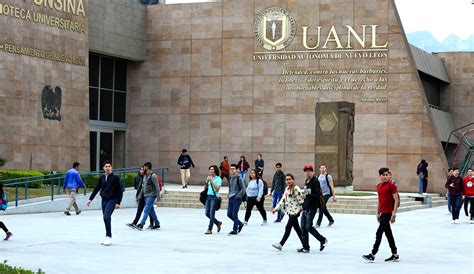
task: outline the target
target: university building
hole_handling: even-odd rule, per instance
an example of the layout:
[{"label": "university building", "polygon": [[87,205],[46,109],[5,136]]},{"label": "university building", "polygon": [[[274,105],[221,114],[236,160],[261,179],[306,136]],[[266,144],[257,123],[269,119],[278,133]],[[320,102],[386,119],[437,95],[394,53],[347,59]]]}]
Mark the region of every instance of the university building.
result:
[{"label": "university building", "polygon": [[213,3],[144,5],[138,0],[0,0],[0,156],[8,161],[3,168],[49,170],[67,169],[75,161],[81,162],[82,170],[97,170],[105,159],[111,159],[116,167],[132,167],[149,160],[156,166],[169,167],[168,181],[179,181],[179,174],[176,162],[181,150],[186,147],[197,166],[192,171],[192,183],[203,182],[210,165],[220,163],[226,154],[235,163],[244,154],[252,166],[257,153],[263,154],[265,169],[264,178],[271,182],[275,162],[283,163],[283,171],[295,174],[299,183],[303,181],[302,166],[308,163],[325,164],[339,186],[353,185],[354,190],[374,190],[378,168],[387,165],[398,180],[400,191],[417,191],[416,165],[424,158],[429,164],[429,192],[444,192],[445,173],[460,141],[449,136],[450,132],[474,122],[474,53],[468,52],[426,53],[408,43],[393,0],[372,1],[278,0],[225,0]]}]

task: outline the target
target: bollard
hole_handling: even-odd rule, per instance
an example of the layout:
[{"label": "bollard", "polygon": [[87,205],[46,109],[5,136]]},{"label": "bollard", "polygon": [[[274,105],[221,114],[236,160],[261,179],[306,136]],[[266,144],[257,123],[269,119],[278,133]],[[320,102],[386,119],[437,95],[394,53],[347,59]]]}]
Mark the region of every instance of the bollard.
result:
[{"label": "bollard", "polygon": [[432,197],[430,196],[426,196],[425,198],[425,202],[430,209],[432,206]]}]

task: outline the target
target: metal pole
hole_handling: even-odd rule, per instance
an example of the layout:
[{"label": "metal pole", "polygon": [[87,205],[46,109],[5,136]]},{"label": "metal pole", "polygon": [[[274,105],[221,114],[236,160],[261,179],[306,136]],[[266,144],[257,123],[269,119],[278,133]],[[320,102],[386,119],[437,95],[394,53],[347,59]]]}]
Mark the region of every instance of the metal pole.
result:
[{"label": "metal pole", "polygon": [[16,191],[15,192],[16,201],[15,199],[15,207],[18,207],[18,184],[16,184],[15,187]]},{"label": "metal pole", "polygon": [[54,181],[52,181],[51,186],[51,201],[54,201]]},{"label": "metal pole", "polygon": [[25,184],[25,200],[29,199],[28,198],[28,184]]}]

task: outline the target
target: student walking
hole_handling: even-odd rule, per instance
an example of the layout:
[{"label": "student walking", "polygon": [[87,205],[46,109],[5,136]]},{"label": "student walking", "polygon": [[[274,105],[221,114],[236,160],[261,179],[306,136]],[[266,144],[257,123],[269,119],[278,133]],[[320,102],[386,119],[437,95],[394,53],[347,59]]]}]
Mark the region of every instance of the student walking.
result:
[{"label": "student walking", "polygon": [[257,159],[255,161],[255,169],[257,172],[259,177],[262,178],[263,176],[264,166],[264,162],[262,154],[258,153],[260,154],[257,154]]},{"label": "student walking", "polygon": [[273,214],[281,209],[285,211],[289,216],[287,224],[285,228],[285,232],[282,239],[279,243],[272,244],[273,247],[281,251],[282,247],[286,242],[290,235],[292,227],[298,235],[298,237],[302,243],[302,234],[301,229],[298,222],[298,218],[300,215],[301,210],[301,206],[303,203],[302,193],[299,187],[296,185],[294,176],[288,172],[285,177],[288,186],[285,190],[283,197],[278,204],[272,211]]},{"label": "student walking", "polygon": [[250,179],[247,189],[247,204],[244,225],[248,224],[248,221],[251,215],[251,212],[254,206],[256,206],[260,213],[263,219],[262,225],[267,225],[267,217],[266,212],[264,208],[264,197],[263,193],[264,185],[263,181],[258,175],[257,171],[253,168],[250,172],[249,181]]},{"label": "student walking", "polygon": [[243,155],[240,156],[240,160],[238,163],[239,171],[239,175],[242,179],[242,181],[246,182],[246,178],[248,170],[250,167],[249,163],[246,160],[245,156]]},{"label": "student walking", "polygon": [[64,210],[64,214],[70,216],[70,207],[74,207],[77,216],[81,213],[81,211],[78,206],[76,201],[77,197],[78,189],[86,187],[81,178],[79,174],[80,164],[79,162],[74,162],[72,168],[66,172],[66,173],[63,185],[63,193],[66,193],[66,188],[69,193],[69,202]]},{"label": "student walking", "polygon": [[379,174],[381,182],[377,185],[378,203],[377,213],[376,215],[379,226],[376,233],[376,239],[371,253],[362,256],[366,261],[373,262],[381,244],[382,236],[384,233],[388,241],[392,254],[392,255],[384,261],[399,261],[399,256],[397,253],[397,249],[391,228],[390,223],[394,223],[396,220],[396,216],[398,200],[398,195],[397,186],[390,181],[389,180],[389,169],[385,167],[379,169]]},{"label": "student walking", "polygon": [[[275,166],[276,171],[273,177],[270,196],[271,194],[272,198],[272,208],[275,208],[282,198],[282,196],[285,190],[285,175],[283,171],[282,170],[282,164],[278,162]],[[277,218],[274,222],[281,222],[284,216],[284,214],[280,209],[277,214]]]},{"label": "student walking", "polygon": [[230,177],[229,175],[230,169],[230,164],[228,158],[228,156],[224,156],[223,160],[220,165],[219,170],[220,168],[220,176],[222,180],[225,178],[226,178],[229,185],[230,181]]},{"label": "student walking", "polygon": [[158,179],[157,175],[153,173],[152,169],[152,165],[150,162],[146,162],[143,166],[145,172],[143,178],[142,186],[141,191],[139,195],[139,199],[144,199],[145,201],[144,213],[141,222],[135,227],[139,230],[142,230],[149,215],[151,216],[154,225],[150,229],[156,229],[160,228],[160,223],[157,217],[156,213],[154,209],[154,204],[160,197],[160,189],[158,183]]},{"label": "student walking", "polygon": [[[143,177],[145,173],[145,169],[144,166],[141,166],[136,178],[135,179],[134,183],[134,187],[137,191],[136,192],[136,200],[138,204],[135,219],[131,222],[133,223],[127,223],[126,225],[132,228],[136,228],[136,226],[140,218],[145,206],[145,200],[142,196],[140,199],[139,194],[140,194],[142,189]],[[149,226],[150,230],[154,225],[154,223],[153,219],[149,213],[150,224]]]},{"label": "student walking", "polygon": [[236,235],[241,232],[244,225],[238,218],[238,213],[242,202],[242,198],[245,194],[246,189],[245,184],[241,179],[241,177],[237,175],[237,170],[238,166],[235,164],[230,165],[230,175],[231,175],[229,183],[229,189],[228,198],[229,196],[228,204],[227,215],[233,222],[233,229],[229,233],[229,235]]},{"label": "student walking", "polygon": [[[463,183],[464,183],[465,197],[464,208],[466,216],[470,217],[470,223],[474,225],[474,172],[472,168],[468,168],[468,175],[464,178]],[[468,205],[470,204],[469,211],[468,209]]]},{"label": "student walking", "polygon": [[215,224],[217,228],[217,232],[221,231],[222,222],[218,221],[215,217],[216,208],[218,201],[219,195],[219,191],[223,180],[219,176],[219,168],[215,165],[209,166],[209,175],[206,179],[207,197],[205,207],[205,214],[209,219],[209,223],[207,231],[204,233],[208,235],[212,233],[213,225]]},{"label": "student walking", "polygon": [[313,172],[314,170],[312,165],[305,165],[303,169],[306,178],[304,186],[303,200],[304,198],[302,216],[301,218],[302,240],[303,247],[296,250],[299,252],[306,253],[310,252],[309,237],[309,233],[315,237],[320,243],[320,251],[323,251],[327,244],[328,240],[320,234],[313,226],[313,222],[317,209],[321,207],[324,202],[322,195],[321,189],[316,177]]},{"label": "student walking", "polygon": [[427,171],[428,163],[427,164],[426,160],[422,159],[420,163],[418,164],[416,173],[418,177],[419,186],[418,187],[418,194],[426,194],[427,187],[428,181],[428,169]]},{"label": "student walking", "polygon": [[98,182],[95,186],[93,191],[88,201],[87,202],[87,206],[90,206],[93,200],[99,191],[102,199],[101,205],[103,214],[103,218],[105,226],[106,232],[106,237],[102,243],[102,245],[107,246],[111,245],[112,241],[111,221],[111,217],[114,210],[120,208],[120,204],[123,196],[123,193],[120,180],[120,177],[115,175],[112,171],[112,163],[108,160],[104,162],[103,169],[105,174],[100,177]]},{"label": "student walking", "polygon": [[464,192],[464,186],[462,178],[459,175],[459,169],[454,167],[453,172],[453,176],[449,177],[444,187],[447,188],[449,193],[449,201],[451,205],[452,219],[452,224],[459,224],[459,215],[461,207],[462,200],[462,196]]},{"label": "student walking", "polygon": [[187,152],[187,149],[182,149],[181,155],[179,157],[177,162],[180,168],[181,180],[183,189],[186,188],[190,180],[190,175],[191,177],[190,171],[191,165],[194,169],[195,166],[190,156]]},{"label": "student walking", "polygon": [[327,207],[327,203],[330,197],[332,197],[333,202],[337,202],[334,186],[333,180],[331,175],[327,173],[327,169],[325,165],[320,165],[320,175],[318,176],[318,180],[321,188],[324,200],[324,206],[319,209],[319,215],[316,224],[316,228],[319,228],[321,225],[323,217],[323,213],[326,216],[329,222],[328,227],[332,226],[334,224],[334,220],[329,212]]},{"label": "student walking", "polygon": [[[5,224],[1,221],[0,222],[0,228],[5,232],[6,236],[4,239],[4,241],[10,240],[8,239],[13,235],[8,229]],[[3,199],[6,197],[3,186],[3,183],[0,182],[0,204],[3,203]]]}]

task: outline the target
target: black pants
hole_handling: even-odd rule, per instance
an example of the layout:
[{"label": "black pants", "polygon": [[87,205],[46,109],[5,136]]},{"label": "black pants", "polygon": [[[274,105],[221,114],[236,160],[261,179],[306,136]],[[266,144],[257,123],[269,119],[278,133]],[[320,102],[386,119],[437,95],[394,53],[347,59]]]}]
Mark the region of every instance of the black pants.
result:
[{"label": "black pants", "polygon": [[289,237],[291,232],[292,227],[293,228],[297,234],[301,242],[301,237],[302,233],[301,229],[299,225],[298,216],[300,215],[289,215],[289,218],[285,228],[285,232],[281,241],[280,242],[281,245],[283,246]]},{"label": "black pants", "polygon": [[381,242],[383,233],[385,233],[385,235],[388,241],[392,254],[397,254],[397,247],[396,247],[390,224],[390,220],[392,215],[391,213],[382,213],[380,216],[379,222],[379,226],[376,233],[376,240],[373,247],[372,254],[374,255],[378,252]]},{"label": "black pants", "polygon": [[[474,197],[465,197],[464,206],[465,215],[468,216],[469,216],[470,213],[470,220],[474,220]],[[470,203],[469,212],[468,210],[468,206]]]},{"label": "black pants", "polygon": [[265,197],[264,199],[263,195],[260,201],[261,202],[257,202],[257,197],[247,197],[247,206],[245,216],[245,222],[249,222],[248,221],[251,215],[251,212],[254,206],[257,206],[257,208],[259,211],[264,221],[268,220],[267,219],[266,212],[264,208],[264,203]]},{"label": "black pants", "polygon": [[0,227],[6,234],[8,231],[8,230],[4,223],[0,221]]},{"label": "black pants", "polygon": [[231,175],[227,174],[222,173],[220,177],[221,177],[222,181],[225,177],[227,180],[227,182],[230,186],[230,176]]},{"label": "black pants", "polygon": [[[146,203],[144,198],[142,196],[142,198],[138,200],[138,205],[136,214],[135,218],[132,223],[135,225],[137,224],[139,220],[144,209]],[[149,214],[150,224],[152,227],[154,224],[154,222],[151,216],[151,214]]]},{"label": "black pants", "polygon": [[326,206],[328,201],[330,197],[330,194],[326,194],[328,195],[324,195],[325,206],[321,208],[319,208],[319,215],[316,223],[318,224],[316,225],[321,225],[322,220],[323,216],[323,214],[327,217],[329,222],[334,222],[334,220],[328,211],[327,206]]},{"label": "black pants", "polygon": [[421,181],[423,182],[422,190],[423,188],[423,193],[426,193],[428,184],[428,180],[429,179],[425,178]]}]

